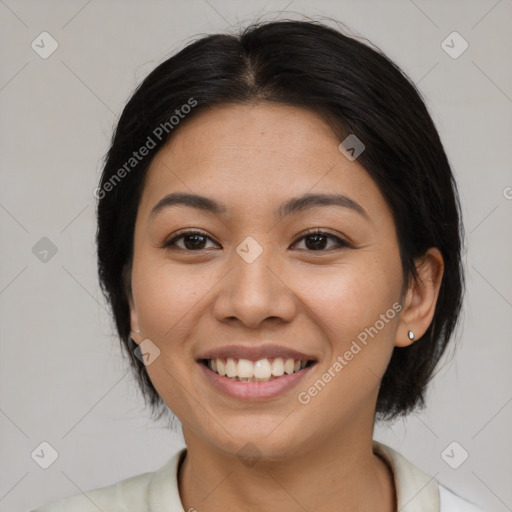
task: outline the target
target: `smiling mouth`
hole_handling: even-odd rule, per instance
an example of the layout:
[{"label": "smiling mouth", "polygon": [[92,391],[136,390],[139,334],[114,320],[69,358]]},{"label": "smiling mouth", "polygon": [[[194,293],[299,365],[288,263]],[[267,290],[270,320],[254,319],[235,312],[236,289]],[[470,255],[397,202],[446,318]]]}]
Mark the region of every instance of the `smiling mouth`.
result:
[{"label": "smiling mouth", "polygon": [[278,379],[284,376],[299,372],[315,364],[315,360],[301,360],[290,358],[264,358],[256,361],[252,361],[247,359],[227,358],[203,359],[199,361],[215,373],[231,380],[243,382],[266,382]]}]

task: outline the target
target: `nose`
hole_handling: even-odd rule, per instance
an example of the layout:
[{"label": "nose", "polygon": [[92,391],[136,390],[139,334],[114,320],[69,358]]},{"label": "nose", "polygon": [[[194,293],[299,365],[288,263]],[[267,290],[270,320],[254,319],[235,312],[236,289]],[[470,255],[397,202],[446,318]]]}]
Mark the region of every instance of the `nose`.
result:
[{"label": "nose", "polygon": [[238,253],[234,254],[231,262],[232,268],[221,282],[220,289],[214,305],[214,314],[217,320],[224,322],[237,320],[249,328],[259,328],[266,322],[278,322],[277,318],[284,322],[290,322],[296,314],[298,300],[293,292],[293,283],[289,283],[289,273],[285,276],[282,259],[278,258],[272,248],[265,246],[262,253],[253,261],[241,257]]}]

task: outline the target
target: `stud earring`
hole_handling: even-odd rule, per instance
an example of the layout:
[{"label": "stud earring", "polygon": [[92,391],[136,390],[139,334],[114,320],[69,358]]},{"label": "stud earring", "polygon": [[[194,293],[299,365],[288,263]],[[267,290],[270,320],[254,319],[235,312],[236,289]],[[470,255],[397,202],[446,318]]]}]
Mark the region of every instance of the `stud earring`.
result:
[{"label": "stud earring", "polygon": [[415,339],[415,335],[413,331],[411,330],[408,331],[408,336],[411,341]]}]

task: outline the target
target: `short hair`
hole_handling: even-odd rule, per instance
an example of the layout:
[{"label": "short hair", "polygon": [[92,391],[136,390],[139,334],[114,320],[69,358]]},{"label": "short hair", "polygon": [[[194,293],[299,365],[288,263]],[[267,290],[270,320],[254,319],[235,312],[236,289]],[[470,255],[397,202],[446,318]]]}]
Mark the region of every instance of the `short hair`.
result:
[{"label": "short hair", "polygon": [[[268,102],[305,108],[322,116],[340,138],[352,133],[365,144],[365,151],[357,158],[377,185],[391,209],[396,228],[405,284],[417,276],[414,260],[431,247],[439,248],[444,260],[444,271],[433,319],[425,334],[408,347],[395,347],[380,386],[376,408],[376,419],[391,420],[424,406],[426,388],[457,324],[464,290],[464,278],[461,259],[463,231],[457,187],[440,138],[419,91],[405,73],[379,49],[317,21],[284,21],[254,23],[237,34],[212,34],[194,41],[156,67],[136,89],[121,114],[107,153],[97,195],[97,260],[101,288],[111,308],[118,334],[146,402],[154,412],[167,413],[165,405],[152,383],[144,365],[133,351],[137,346],[130,337],[129,294],[135,219],[148,168],[157,152],[184,123],[209,107],[224,105]],[[153,148],[148,156],[134,163],[133,170],[126,167],[134,151],[146,144],[152,134]],[[194,102],[184,119],[174,124],[171,119],[181,107]]]}]

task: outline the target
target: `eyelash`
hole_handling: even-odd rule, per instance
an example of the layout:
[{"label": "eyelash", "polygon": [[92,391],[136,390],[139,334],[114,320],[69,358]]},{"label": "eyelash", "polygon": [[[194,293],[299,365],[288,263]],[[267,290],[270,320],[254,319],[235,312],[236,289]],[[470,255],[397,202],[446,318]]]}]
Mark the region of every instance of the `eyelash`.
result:
[{"label": "eyelash", "polygon": [[[322,235],[337,241],[339,248],[337,249],[353,247],[348,242],[328,232],[323,231],[318,228],[314,229],[310,229],[296,240],[293,245],[306,238],[309,236],[318,235]],[[185,237],[188,236],[198,235],[213,241],[206,233],[198,230],[192,230],[179,233],[169,240],[165,242],[159,247],[163,249],[170,249],[174,246],[176,241]],[[205,249],[191,250],[178,247],[178,249],[188,252],[199,252],[207,250]],[[304,249],[309,252],[326,252],[330,249],[320,249],[316,251]]]}]

